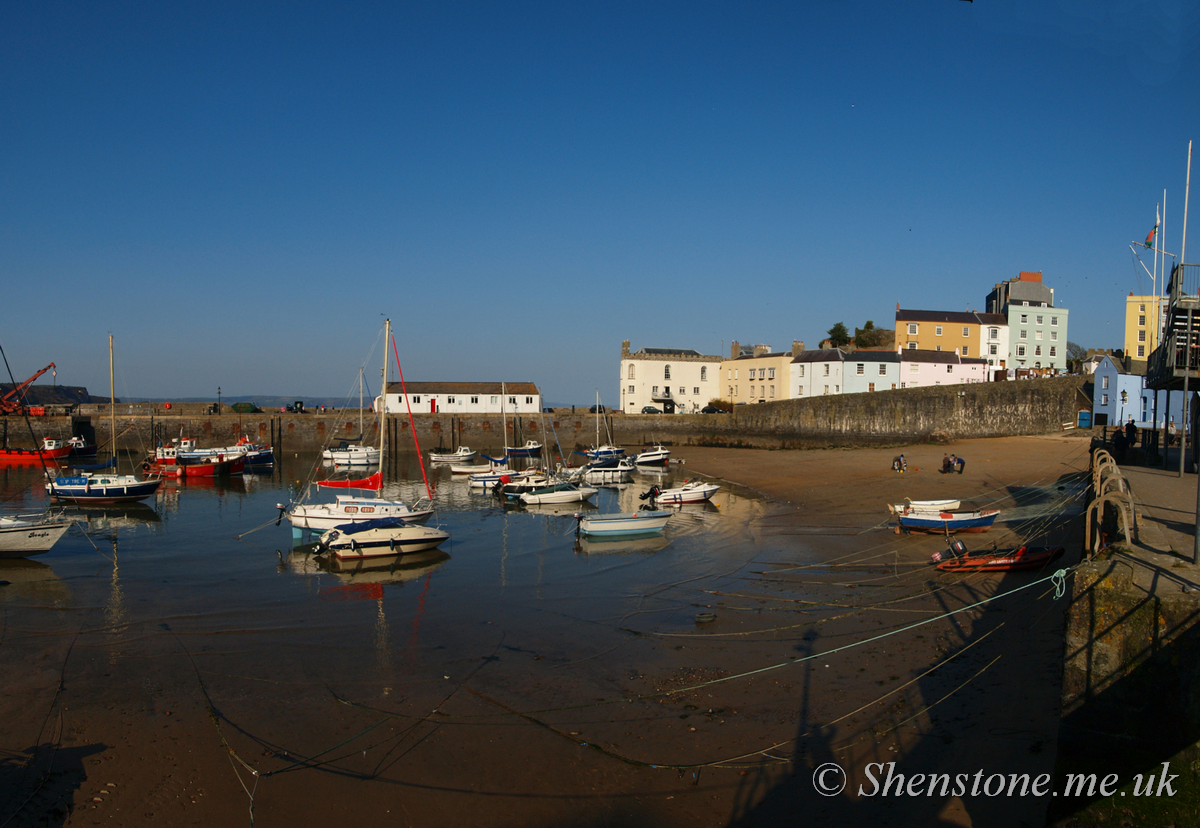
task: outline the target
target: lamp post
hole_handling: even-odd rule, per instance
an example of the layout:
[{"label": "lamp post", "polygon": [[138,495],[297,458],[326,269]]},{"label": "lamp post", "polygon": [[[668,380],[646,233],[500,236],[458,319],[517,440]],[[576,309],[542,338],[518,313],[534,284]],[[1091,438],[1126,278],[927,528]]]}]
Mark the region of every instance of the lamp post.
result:
[{"label": "lamp post", "polygon": [[218,385],[218,401],[217,414],[221,414],[221,389]]}]

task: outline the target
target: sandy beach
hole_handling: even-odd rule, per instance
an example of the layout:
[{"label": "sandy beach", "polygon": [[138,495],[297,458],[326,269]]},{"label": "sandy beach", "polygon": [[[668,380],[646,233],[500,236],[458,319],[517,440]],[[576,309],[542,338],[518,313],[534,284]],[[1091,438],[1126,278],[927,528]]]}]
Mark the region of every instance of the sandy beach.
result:
[{"label": "sandy beach", "polygon": [[[811,824],[1005,826],[1042,823],[1047,801],[1033,797],[869,797],[855,794],[871,763],[893,763],[904,773],[1051,773],[1054,761],[1065,600],[1055,599],[1051,571],[964,576],[938,573],[927,562],[943,538],[898,535],[889,529],[886,502],[951,497],[1002,511],[1001,523],[987,534],[966,536],[967,546],[1048,543],[1068,546],[1063,565],[1077,559],[1081,533],[1077,479],[1087,467],[1088,439],[1070,434],[910,447],[904,475],[891,471],[894,448],[795,452],[692,448],[673,450],[688,472],[720,479],[728,491],[751,490],[770,502],[741,511],[715,497],[717,509],[745,522],[749,565],[726,571],[680,571],[676,582],[645,585],[643,610],[604,620],[603,637],[620,643],[595,650],[556,638],[550,617],[535,647],[516,641],[455,655],[432,677],[398,641],[382,687],[331,689],[306,680],[302,663],[281,663],[270,681],[248,677],[259,654],[241,655],[212,636],[186,636],[179,620],[163,619],[154,631],[59,619],[53,589],[5,609],[1,655],[8,690],[0,704],[0,798],[10,825],[296,825],[341,824],[435,826],[731,826]],[[844,769],[849,783],[841,794],[826,797],[814,789],[813,770],[830,761]],[[964,475],[938,473],[945,451],[967,459]],[[683,622],[663,623],[652,608],[666,602]],[[223,646],[219,664],[203,653]]]}]

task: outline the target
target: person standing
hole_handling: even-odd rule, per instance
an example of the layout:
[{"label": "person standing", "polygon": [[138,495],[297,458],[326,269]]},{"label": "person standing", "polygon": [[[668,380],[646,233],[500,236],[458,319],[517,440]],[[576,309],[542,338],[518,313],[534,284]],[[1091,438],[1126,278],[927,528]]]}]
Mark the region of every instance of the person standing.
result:
[{"label": "person standing", "polygon": [[965,459],[956,456],[955,461],[955,465],[957,469],[958,474],[963,474],[965,467]]}]

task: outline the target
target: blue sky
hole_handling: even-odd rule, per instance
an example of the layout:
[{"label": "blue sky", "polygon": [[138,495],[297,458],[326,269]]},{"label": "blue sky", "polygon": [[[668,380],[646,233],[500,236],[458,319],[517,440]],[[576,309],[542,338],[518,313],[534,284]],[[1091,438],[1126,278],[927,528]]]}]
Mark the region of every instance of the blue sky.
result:
[{"label": "blue sky", "polygon": [[1200,139],[1200,5],[1195,2],[864,1],[841,3],[708,3],[704,2],[272,4],[7,4],[0,16],[0,261],[7,300],[0,336],[18,381],[53,360],[60,382],[107,391],[107,335],[115,335],[120,396],[345,395],[365,362],[378,388],[378,336],[385,313],[393,319],[406,380],[534,380],[549,401],[579,404],[616,396],[620,343],[724,353],[733,339],[785,348],[796,338],[813,347],[835,322],[893,327],[895,308],[979,310],[994,283],[1037,269],[1070,313],[1069,339],[1086,347],[1120,347],[1124,295],[1151,289],[1127,244],[1146,235],[1166,189],[1166,246],[1180,251],[1188,139]]}]

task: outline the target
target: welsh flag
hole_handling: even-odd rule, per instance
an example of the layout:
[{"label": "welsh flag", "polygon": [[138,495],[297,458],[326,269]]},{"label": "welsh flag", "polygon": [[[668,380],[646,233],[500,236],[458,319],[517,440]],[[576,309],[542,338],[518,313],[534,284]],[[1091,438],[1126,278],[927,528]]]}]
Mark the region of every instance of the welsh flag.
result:
[{"label": "welsh flag", "polygon": [[1160,214],[1156,206],[1156,224],[1149,233],[1144,244],[1145,248],[1152,248],[1156,234],[1161,222]]}]

